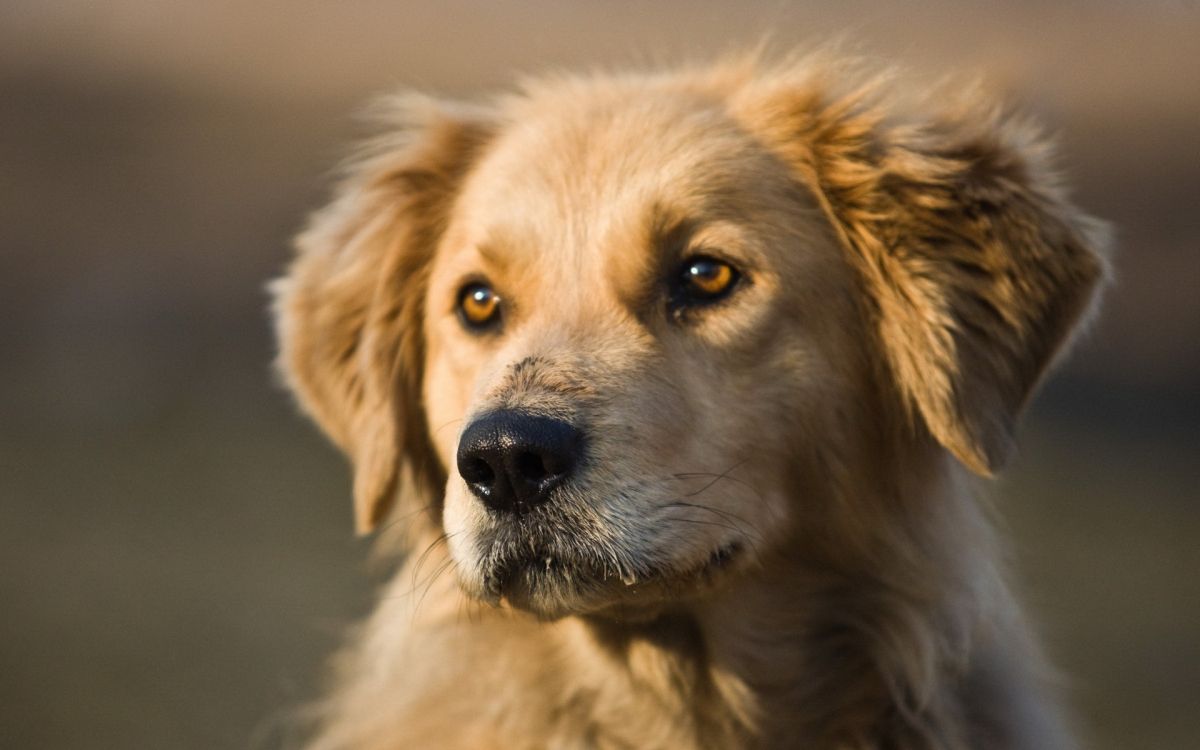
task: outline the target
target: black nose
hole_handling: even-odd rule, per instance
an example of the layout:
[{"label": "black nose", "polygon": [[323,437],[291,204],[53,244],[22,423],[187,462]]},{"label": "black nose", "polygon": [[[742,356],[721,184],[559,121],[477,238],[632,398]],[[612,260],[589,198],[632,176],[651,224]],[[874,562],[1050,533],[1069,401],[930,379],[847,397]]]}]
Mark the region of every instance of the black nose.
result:
[{"label": "black nose", "polygon": [[544,502],[552,490],[567,479],[577,464],[581,453],[582,437],[579,430],[562,420],[515,411],[496,411],[476,419],[465,431],[460,440],[457,456],[458,471],[474,494],[491,509],[503,512],[521,512]]}]

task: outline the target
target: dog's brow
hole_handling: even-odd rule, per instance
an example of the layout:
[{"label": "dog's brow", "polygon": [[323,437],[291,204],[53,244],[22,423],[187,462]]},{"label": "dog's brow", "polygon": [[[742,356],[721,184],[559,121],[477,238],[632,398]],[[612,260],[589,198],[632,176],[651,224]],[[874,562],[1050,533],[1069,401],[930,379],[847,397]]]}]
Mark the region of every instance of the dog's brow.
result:
[{"label": "dog's brow", "polygon": [[658,257],[667,260],[673,259],[681,254],[689,239],[696,230],[696,222],[668,209],[661,204],[656,203],[652,206],[648,215],[648,238],[651,246],[658,250]]},{"label": "dog's brow", "polygon": [[502,243],[498,243],[493,240],[486,240],[476,245],[476,251],[483,260],[489,265],[497,269],[503,269],[507,264],[507,258],[499,249]]},{"label": "dog's brow", "polygon": [[664,259],[675,259],[682,255],[697,229],[697,223],[691,220],[683,219],[675,222],[655,238]]}]

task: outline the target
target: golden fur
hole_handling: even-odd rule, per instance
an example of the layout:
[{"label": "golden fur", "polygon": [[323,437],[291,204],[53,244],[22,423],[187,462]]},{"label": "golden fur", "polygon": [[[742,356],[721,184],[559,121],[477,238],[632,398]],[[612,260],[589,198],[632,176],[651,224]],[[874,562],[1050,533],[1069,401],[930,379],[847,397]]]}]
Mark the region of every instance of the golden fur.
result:
[{"label": "golden fur", "polygon": [[[1102,228],[1067,202],[1047,164],[1047,149],[1029,127],[983,105],[974,95],[906,103],[890,78],[866,79],[838,61],[807,58],[771,64],[752,57],[667,73],[554,77],[474,107],[409,95],[392,102],[388,131],[355,161],[332,204],[314,216],[288,274],[276,286],[282,370],[303,406],[353,461],[357,528],[364,534],[387,522],[407,560],[338,664],[338,683],[320,709],[312,748],[1044,748],[1070,745],[1039,675],[1039,661],[999,573],[988,524],[965,470],[991,475],[1011,447],[1014,421],[1045,370],[1088,311],[1105,272]],[[587,426],[588,465],[536,523],[516,527],[482,508],[454,469],[459,436],[475,415],[516,408]],[[735,263],[747,281],[721,304],[684,321],[665,314],[661,281],[696,247]],[[467,333],[454,313],[456,292],[471,275],[487,276],[506,304],[502,331],[485,337]],[[497,558],[522,563],[524,591],[496,585]]]}]

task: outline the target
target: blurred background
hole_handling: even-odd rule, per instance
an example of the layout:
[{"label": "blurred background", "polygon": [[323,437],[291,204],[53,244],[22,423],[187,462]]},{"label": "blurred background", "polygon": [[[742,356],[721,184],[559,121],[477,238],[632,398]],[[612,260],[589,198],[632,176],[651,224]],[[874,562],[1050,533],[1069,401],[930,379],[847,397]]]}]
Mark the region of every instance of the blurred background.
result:
[{"label": "blurred background", "polygon": [[353,539],[346,467],[273,382],[264,284],[289,258],[288,238],[327,194],[330,170],[362,128],[352,116],[372,94],[406,86],[468,99],[509,84],[521,73],[707,56],[771,36],[778,48],[843,34],[868,54],[925,74],[982,71],[993,89],[1025,106],[1062,139],[1062,162],[1081,205],[1117,226],[1117,279],[1098,324],[1032,406],[1022,429],[1020,456],[995,492],[1022,590],[1068,685],[1082,733],[1092,748],[1189,749],[1200,735],[1200,238],[1200,10],[1195,2],[946,3],[656,2],[314,2],[5,0],[0,6],[0,746],[7,748],[227,748],[280,746],[287,711],[315,694],[323,660],[347,625],[369,609],[372,585],[366,543]]}]

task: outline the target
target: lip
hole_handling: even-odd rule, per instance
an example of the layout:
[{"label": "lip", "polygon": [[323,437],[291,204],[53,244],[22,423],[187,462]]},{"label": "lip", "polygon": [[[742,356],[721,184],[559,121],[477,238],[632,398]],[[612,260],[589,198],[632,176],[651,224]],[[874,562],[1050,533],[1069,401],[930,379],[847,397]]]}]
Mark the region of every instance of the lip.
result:
[{"label": "lip", "polygon": [[485,575],[484,582],[487,599],[497,601],[502,598],[518,605],[548,597],[556,599],[565,598],[586,598],[611,585],[617,576],[614,571],[599,570],[598,566],[580,563],[548,554],[532,554],[519,558],[495,561]]},{"label": "lip", "polygon": [[517,608],[552,617],[599,612],[614,606],[637,605],[657,606],[668,602],[685,600],[705,590],[740,559],[746,546],[736,539],[717,547],[701,562],[684,569],[656,568],[636,572],[618,571],[613,567],[561,559],[548,555],[528,555],[515,559],[495,561],[484,576],[482,598],[497,606],[503,601]]}]

